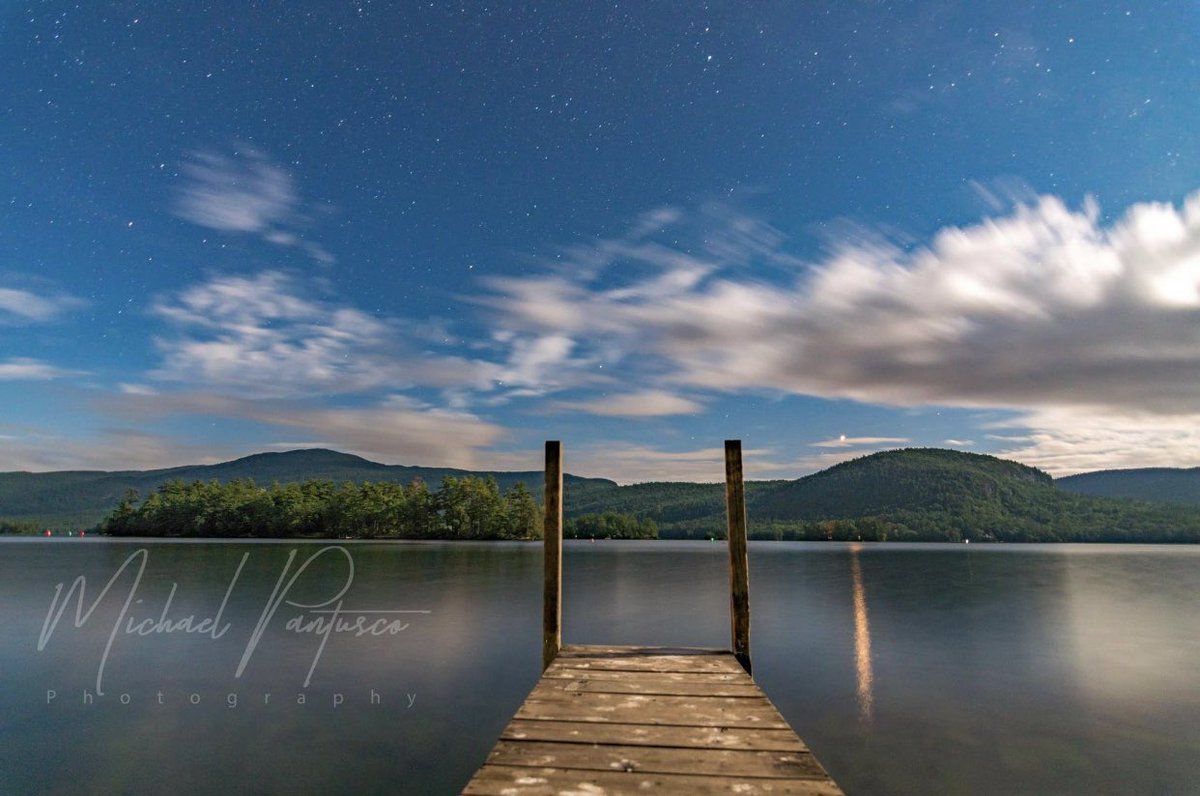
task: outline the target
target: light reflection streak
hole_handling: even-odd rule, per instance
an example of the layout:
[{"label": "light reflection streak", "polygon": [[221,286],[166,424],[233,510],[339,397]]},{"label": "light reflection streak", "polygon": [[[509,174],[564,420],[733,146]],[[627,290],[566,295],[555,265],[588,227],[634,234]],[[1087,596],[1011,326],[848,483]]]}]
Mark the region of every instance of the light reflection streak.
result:
[{"label": "light reflection streak", "polygon": [[871,658],[871,644],[868,611],[859,558],[861,546],[857,545],[851,547],[851,568],[854,609],[855,633],[855,654],[857,678],[857,694],[860,723],[869,724],[873,718],[873,674]]}]

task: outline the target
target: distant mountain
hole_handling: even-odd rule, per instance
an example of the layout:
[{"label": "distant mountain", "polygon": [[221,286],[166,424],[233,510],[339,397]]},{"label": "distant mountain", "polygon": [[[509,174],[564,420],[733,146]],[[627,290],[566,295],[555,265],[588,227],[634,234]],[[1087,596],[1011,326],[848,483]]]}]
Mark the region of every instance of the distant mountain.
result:
[{"label": "distant mountain", "polygon": [[[1157,506],[1084,496],[1059,490],[1050,476],[1040,470],[990,456],[935,449],[908,449],[882,452],[852,460],[798,480],[748,483],[746,499],[752,537],[783,539],[897,539],[943,541],[964,539],[1010,541],[1200,541],[1200,510],[1179,506]],[[589,489],[585,499],[568,500],[567,513],[611,510],[654,519],[663,537],[708,537],[722,534],[724,526],[724,497],[722,484],[642,484],[601,490]]]},{"label": "distant mountain", "polygon": [[885,515],[900,511],[944,512],[963,517],[997,510],[1018,511],[1031,492],[1053,490],[1053,481],[1050,476],[1034,468],[989,456],[939,449],[907,449],[881,452],[837,465],[815,474],[783,484],[751,501],[757,515],[764,518],[812,520]]},{"label": "distant mountain", "polygon": [[[92,527],[113,509],[127,490],[134,489],[143,497],[171,479],[227,482],[236,478],[252,478],[260,484],[301,482],[307,480],[409,482],[419,477],[436,490],[445,476],[494,476],[502,490],[521,480],[540,501],[543,478],[542,471],[513,472],[469,471],[459,469],[381,464],[353,455],[325,449],[302,449],[284,452],[261,453],[214,465],[196,465],[145,471],[66,471],[39,473],[17,472],[0,473],[0,521],[34,521],[51,528]],[[564,481],[581,489],[616,488],[616,483],[603,479],[585,479],[567,475]]]},{"label": "distant mountain", "polygon": [[[1186,505],[1159,504],[1090,496],[1059,488],[1071,478],[1056,482],[1041,470],[989,456],[937,449],[904,449],[868,455],[797,480],[746,482],[746,499],[752,537],[774,539],[839,539],[1049,541],[1200,541],[1200,508]],[[108,513],[130,487],[144,496],[169,480],[200,481],[252,478],[260,484],[301,482],[307,480],[408,482],[419,476],[435,490],[446,475],[493,476],[503,490],[522,480],[540,502],[543,478],[542,472],[471,472],[457,469],[386,465],[330,450],[310,449],[278,453],[263,453],[220,464],[149,471],[26,473],[0,473],[0,521],[34,519],[48,527],[91,527]],[[668,482],[619,486],[611,480],[565,476],[565,513],[568,518],[591,513],[614,512],[655,520],[662,537],[703,538],[724,535],[724,485]],[[1193,475],[1198,471],[1164,471]]]},{"label": "distant mountain", "polygon": [[1100,497],[1123,498],[1138,500],[1200,505],[1200,468],[1142,468],[1138,469],[1117,469],[1085,473],[1056,479],[1059,488],[1076,493]]}]

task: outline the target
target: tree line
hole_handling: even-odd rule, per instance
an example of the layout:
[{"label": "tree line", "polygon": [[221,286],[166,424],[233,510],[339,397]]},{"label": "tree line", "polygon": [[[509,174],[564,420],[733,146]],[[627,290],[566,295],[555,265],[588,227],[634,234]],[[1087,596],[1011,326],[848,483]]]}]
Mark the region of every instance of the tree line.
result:
[{"label": "tree line", "polygon": [[564,523],[563,538],[579,539],[658,539],[658,528],[653,519],[609,512],[586,514],[567,519]]},{"label": "tree line", "polygon": [[260,487],[251,478],[226,481],[165,482],[143,500],[131,489],[100,525],[100,532],[114,536],[231,537],[285,538],[302,537],[444,539],[532,539],[542,537],[541,510],[528,489],[520,481],[502,493],[493,477],[445,477],[435,491],[419,478],[406,485],[392,482],[334,483],[325,479]]},{"label": "tree line", "polygon": [[42,528],[36,521],[12,520],[0,520],[0,535],[33,535],[42,533]]}]

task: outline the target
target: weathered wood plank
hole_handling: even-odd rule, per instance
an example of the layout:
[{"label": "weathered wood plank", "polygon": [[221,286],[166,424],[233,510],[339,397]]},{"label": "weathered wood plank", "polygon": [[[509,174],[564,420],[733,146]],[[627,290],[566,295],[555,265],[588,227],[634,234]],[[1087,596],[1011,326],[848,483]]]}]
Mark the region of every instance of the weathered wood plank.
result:
[{"label": "weathered wood plank", "polygon": [[715,776],[795,779],[824,779],[826,774],[810,753],[748,750],[705,749],[690,749],[681,753],[680,749],[629,745],[612,745],[596,746],[583,744],[500,740],[488,758],[487,764],[584,770]]},{"label": "weathered wood plank", "polygon": [[[624,677],[605,677],[591,678],[586,672],[580,675],[567,677],[544,677],[530,696],[534,698],[546,698],[556,692],[571,693],[650,694],[655,695],[688,696],[760,697],[763,693],[751,682],[728,682],[692,679],[706,675],[690,675],[671,678],[652,672],[620,672]],[[612,675],[612,672],[596,672],[596,674]]]},{"label": "weathered wood plank", "polygon": [[719,794],[737,794],[741,796],[843,796],[841,790],[829,780],[801,779],[783,779],[723,778],[686,775],[627,772],[605,772],[489,765],[482,768],[463,792],[465,796],[599,796],[603,794],[658,793],[689,794],[693,796],[715,796]]},{"label": "weathered wood plank", "polygon": [[693,672],[739,673],[744,671],[732,656],[666,655],[646,655],[612,656],[601,654],[590,656],[572,656],[564,660],[564,655],[560,654],[554,665],[576,669],[622,671]]},{"label": "weathered wood plank", "polygon": [[562,699],[528,699],[518,710],[515,718],[704,726],[788,728],[787,724],[766,698],[722,697],[685,697],[588,693]]},{"label": "weathered wood plank", "polygon": [[589,657],[602,654],[617,657],[627,657],[672,655],[724,657],[730,654],[729,650],[707,647],[673,646],[657,646],[595,645],[569,644],[562,647],[563,656]]},{"label": "weathered wood plank", "polygon": [[647,680],[681,682],[697,682],[727,684],[740,684],[750,682],[744,672],[670,672],[605,670],[595,669],[576,669],[567,664],[557,663],[543,674],[543,679],[549,680],[556,679],[572,680],[581,678],[596,682],[604,680],[619,681],[636,681]]},{"label": "weathered wood plank", "polygon": [[731,653],[710,650],[571,646],[563,649],[517,712],[490,755],[463,792],[467,794],[614,794],[651,792],[682,794],[808,794],[812,796],[840,796],[840,790]]},{"label": "weathered wood plank", "polygon": [[501,739],[510,740],[566,742],[607,745],[612,744],[659,746],[692,749],[714,748],[793,752],[807,751],[807,745],[790,729],[735,728],[711,726],[680,726],[549,720],[513,719],[502,733]]},{"label": "weathered wood plank", "polygon": [[749,588],[747,538],[747,520],[744,494],[741,440],[725,440],[727,536],[730,562],[731,626],[731,640],[733,654],[747,673],[751,673]]}]

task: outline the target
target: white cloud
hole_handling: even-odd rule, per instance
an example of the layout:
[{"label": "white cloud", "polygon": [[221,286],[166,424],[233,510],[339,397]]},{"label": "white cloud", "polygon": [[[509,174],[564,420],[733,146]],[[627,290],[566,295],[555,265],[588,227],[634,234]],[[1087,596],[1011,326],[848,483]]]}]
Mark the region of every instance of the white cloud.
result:
[{"label": "white cloud", "polygon": [[898,437],[848,437],[842,435],[837,438],[811,443],[812,447],[827,448],[844,448],[870,446],[902,444],[910,442],[910,438]]},{"label": "white cloud", "polygon": [[109,414],[138,420],[166,416],[203,416],[248,421],[287,430],[301,439],[309,438],[296,447],[328,447],[385,463],[444,465],[470,469],[486,462],[487,448],[503,439],[504,429],[468,412],[429,407],[402,396],[390,396],[369,405],[345,407],[316,407],[298,401],[278,400],[259,400],[209,393],[182,392],[153,395],[128,394],[102,401],[100,406]]},{"label": "white cloud", "polygon": [[[621,484],[670,481],[705,482],[724,482],[724,448],[718,447],[683,450],[666,450],[646,445],[614,441],[567,447],[564,453],[564,468],[572,474],[613,479]],[[863,450],[828,452],[797,457],[781,457],[775,449],[745,447],[743,451],[744,474],[749,480],[795,479],[798,473],[814,472],[869,453]]]},{"label": "white cloud", "polygon": [[763,270],[738,267],[747,255],[756,264],[778,240],[760,230],[724,261],[707,252],[701,257],[647,239],[601,240],[592,250],[577,248],[567,260],[541,274],[490,281],[492,293],[480,301],[500,311],[500,326],[516,336],[563,334],[575,341],[573,359],[601,358],[633,384],[730,392],[763,389],[897,406],[935,405],[1059,411],[1062,418],[1100,414],[1119,420],[1140,412],[1163,417],[1189,417],[1200,403],[1200,193],[1178,206],[1146,203],[1130,207],[1115,223],[1102,223],[1094,202],[1073,210],[1052,196],[974,225],[942,229],[926,247],[901,247],[868,235],[844,241],[823,260],[788,274],[785,257],[769,258],[779,273],[769,280]]},{"label": "white cloud", "polygon": [[51,432],[28,430],[21,434],[8,437],[0,448],[0,471],[21,470],[35,472],[63,470],[93,470],[154,469],[189,464],[209,464],[232,458],[238,455],[227,447],[207,441],[202,445],[192,445],[160,435],[132,429],[106,429],[93,436],[82,437],[78,436],[63,437]]},{"label": "white cloud", "polygon": [[157,390],[145,384],[131,383],[121,383],[117,386],[121,393],[132,395],[154,395],[159,394]]},{"label": "white cloud", "polygon": [[70,309],[82,304],[82,300],[64,294],[46,295],[39,295],[28,290],[0,287],[0,321],[42,322],[51,321]]},{"label": "white cloud", "polygon": [[307,224],[302,200],[290,173],[275,163],[264,153],[249,145],[242,145],[228,155],[210,151],[193,152],[180,168],[187,179],[178,191],[175,211],[178,216],[198,225],[223,232],[254,235],[275,245],[300,248],[321,264],[331,264],[335,258],[319,244],[304,239],[303,231]]},{"label": "white cloud", "polygon": [[393,324],[352,307],[305,296],[300,284],[282,272],[266,272],[253,276],[218,276],[156,303],[151,311],[171,323],[178,332],[173,336],[160,336],[155,341],[164,358],[160,367],[150,373],[151,378],[221,390],[250,397],[280,397],[361,392],[424,385],[488,389],[503,369],[498,366],[456,358],[416,354],[405,347],[402,336]]},{"label": "white cloud", "polygon": [[624,417],[651,417],[688,414],[693,414],[703,411],[704,407],[702,403],[665,391],[652,389],[630,393],[597,398],[592,400],[571,402],[567,401],[554,402],[552,408],[579,411],[598,415]]},{"label": "white cloud", "polygon": [[1099,413],[1082,413],[1074,410],[1048,409],[1029,413],[1015,418],[1001,426],[1011,428],[1011,435],[995,434],[989,437],[1000,444],[1001,450],[997,455],[1018,460],[1058,476],[1096,470],[1138,467],[1200,467],[1200,411],[1175,415],[1167,415],[1144,412]]},{"label": "white cloud", "polygon": [[[609,478],[625,484],[658,481],[722,482],[725,478],[724,449],[719,447],[675,451],[659,449],[644,445],[615,442],[567,448],[564,453],[564,469],[576,475]],[[767,449],[744,449],[743,454],[744,472],[748,477],[772,471],[781,465],[768,458],[773,452]]]},{"label": "white cloud", "polygon": [[961,440],[952,438],[948,438],[943,441],[943,444],[952,447],[973,447],[976,443],[972,440]]},{"label": "white cloud", "polygon": [[37,359],[16,357],[0,363],[0,381],[46,381],[66,377],[80,375],[79,371],[63,369]]},{"label": "white cloud", "polygon": [[571,355],[576,343],[568,335],[555,333],[526,337],[513,340],[507,365],[498,372],[496,380],[510,387],[526,388],[536,393],[559,387],[569,372],[578,368],[577,363],[573,363]]}]

